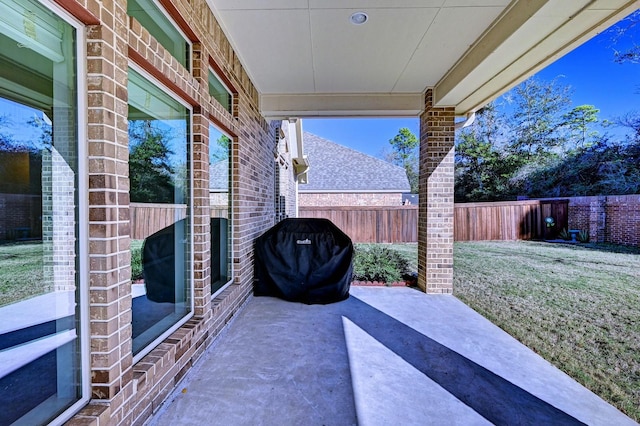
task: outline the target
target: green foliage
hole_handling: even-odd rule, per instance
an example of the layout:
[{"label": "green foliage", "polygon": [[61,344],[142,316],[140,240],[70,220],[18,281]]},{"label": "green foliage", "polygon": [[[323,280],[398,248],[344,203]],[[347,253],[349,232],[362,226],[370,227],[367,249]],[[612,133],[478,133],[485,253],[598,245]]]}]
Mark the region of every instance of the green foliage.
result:
[{"label": "green foliage", "polygon": [[512,106],[508,109],[491,103],[477,113],[477,119],[472,125],[459,131],[456,136],[455,179],[455,202],[464,202],[512,200],[519,196],[537,198],[640,193],[640,112],[630,112],[611,121],[605,120],[603,125],[620,127],[631,132],[626,135],[617,136],[615,140],[607,134],[600,136],[592,129],[598,122],[598,110],[592,105],[580,105],[566,112],[568,88],[561,86],[555,81],[549,83],[531,78],[504,96]]},{"label": "green foliage", "polygon": [[175,172],[170,161],[171,151],[168,146],[168,134],[154,126],[150,120],[129,120],[129,137],[130,151],[129,162],[130,184],[130,201],[135,202],[158,203],[174,203],[174,191],[173,176]]},{"label": "green foliage", "polygon": [[132,281],[141,280],[143,277],[142,252],[143,240],[131,240],[131,277]]},{"label": "green foliage", "polygon": [[570,91],[569,87],[558,84],[556,80],[548,82],[533,77],[515,87],[508,98],[515,108],[510,121],[514,138],[510,141],[509,149],[524,156],[528,161],[553,155],[555,149],[564,145],[565,140],[560,131],[562,123],[560,115],[570,102],[569,95]]},{"label": "green foliage", "polygon": [[582,230],[577,234],[576,238],[579,242],[584,243],[590,242],[589,241],[590,237],[589,235],[589,231],[587,230]]},{"label": "green foliage", "polygon": [[491,103],[476,113],[476,119],[473,125],[463,129],[457,135],[455,157],[456,164],[455,177],[455,195],[456,201],[489,201],[513,198],[516,194],[515,188],[510,180],[514,170],[518,169],[523,163],[522,159],[505,149],[502,142],[504,137],[503,130],[506,126],[505,120],[495,103]]},{"label": "green foliage", "polygon": [[563,228],[558,235],[559,237],[560,238],[566,241],[570,241],[572,238],[570,234],[566,228]]},{"label": "green foliage", "polygon": [[219,161],[228,160],[229,156],[229,150],[231,139],[223,134],[218,137],[215,144],[210,145],[210,153],[209,155],[211,164],[219,162]]},{"label": "green foliage", "polygon": [[525,174],[521,179],[527,184],[521,186],[523,192],[532,197],[572,196],[607,194],[632,194],[640,192],[640,143],[624,144],[611,143],[607,138],[599,138],[593,145],[573,151],[564,158],[547,163],[546,167],[538,167]]},{"label": "green foliage", "polygon": [[597,137],[597,132],[593,131],[590,131],[590,124],[598,122],[597,114],[601,111],[592,105],[580,105],[563,115],[563,124],[568,128],[572,135],[577,141],[578,146],[583,147],[587,146],[589,139]]},{"label": "green foliage", "polygon": [[396,251],[380,245],[359,245],[355,245],[353,266],[354,268],[353,279],[363,281],[377,281],[389,283],[401,281],[403,275],[409,271],[409,264],[407,260],[403,255]]},{"label": "green foliage", "polygon": [[398,133],[393,139],[389,140],[393,150],[391,157],[393,163],[404,168],[411,187],[411,193],[418,193],[418,181],[419,169],[418,165],[419,153],[419,141],[415,135],[407,128],[401,128]]}]

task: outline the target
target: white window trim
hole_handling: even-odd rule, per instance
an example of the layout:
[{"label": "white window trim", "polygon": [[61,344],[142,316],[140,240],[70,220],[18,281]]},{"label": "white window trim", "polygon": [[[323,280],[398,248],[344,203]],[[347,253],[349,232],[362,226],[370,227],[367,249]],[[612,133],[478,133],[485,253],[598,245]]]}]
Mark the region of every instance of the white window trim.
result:
[{"label": "white window trim", "polygon": [[[133,356],[133,365],[138,362],[189,320],[194,316],[194,270],[193,266],[194,262],[194,241],[193,234],[194,230],[193,217],[193,201],[188,207],[190,222],[190,257],[189,261],[191,265],[189,277],[190,301],[190,312],[157,338],[150,343],[138,353]],[[190,200],[193,200],[193,135],[193,107],[174,93],[166,86],[141,67],[132,62],[129,62],[129,68],[134,70],[154,85],[159,88],[166,94],[178,102],[189,110],[189,123],[190,127],[188,144],[190,156],[189,161],[189,194]]]}]

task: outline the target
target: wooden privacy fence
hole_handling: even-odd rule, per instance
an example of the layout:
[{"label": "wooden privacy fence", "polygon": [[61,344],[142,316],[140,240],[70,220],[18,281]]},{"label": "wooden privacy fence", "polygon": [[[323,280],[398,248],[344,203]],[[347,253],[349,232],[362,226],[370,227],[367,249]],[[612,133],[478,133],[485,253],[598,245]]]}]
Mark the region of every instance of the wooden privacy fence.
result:
[{"label": "wooden privacy fence", "polygon": [[[456,204],[454,208],[454,241],[460,241],[554,239],[563,228],[568,227],[568,200],[534,200],[503,202]],[[386,243],[417,242],[418,206],[376,207],[299,207],[299,217],[328,218],[356,242],[363,243]],[[545,217],[553,217],[555,225],[548,228],[544,222]]]},{"label": "wooden privacy fence", "polygon": [[417,206],[401,206],[381,207],[373,206],[371,207],[299,207],[299,217],[314,218],[326,218],[330,220],[351,238],[354,242],[371,243],[386,243],[417,242],[417,232],[418,228],[417,215]]},{"label": "wooden privacy fence", "polygon": [[182,219],[186,218],[187,206],[183,204],[163,204],[141,203],[130,203],[130,230],[132,239],[145,239],[150,235]]},{"label": "wooden privacy fence", "polygon": [[[568,200],[535,200],[500,202],[456,204],[454,210],[454,241],[511,240],[554,239],[562,229],[568,227]],[[546,217],[553,217],[555,226],[546,227],[545,221]]]}]

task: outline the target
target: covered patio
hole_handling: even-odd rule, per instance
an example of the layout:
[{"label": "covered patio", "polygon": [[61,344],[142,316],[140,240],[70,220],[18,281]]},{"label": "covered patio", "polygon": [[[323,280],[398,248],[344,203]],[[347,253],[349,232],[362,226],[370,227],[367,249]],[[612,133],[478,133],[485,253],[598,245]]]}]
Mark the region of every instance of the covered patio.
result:
[{"label": "covered patio", "polygon": [[[17,219],[1,236],[8,242],[25,237],[23,219],[31,219],[45,243],[34,268],[45,291],[66,292],[37,320],[56,325],[26,341],[41,347],[40,337],[63,334],[61,341],[46,341],[52,362],[45,366],[30,361],[28,368],[51,382],[42,398],[20,398],[20,391],[35,388],[29,380],[14,380],[6,370],[5,407],[27,401],[8,423],[90,425],[143,425],[151,415],[155,424],[290,424],[525,423],[623,424],[630,421],[450,296],[453,290],[454,129],[473,120],[475,112],[504,92],[638,8],[636,0],[2,0],[2,58],[5,72],[0,80],[0,97],[16,118],[41,116],[57,155],[45,148],[33,166],[28,148],[21,147],[21,185],[13,185],[13,169],[7,168],[9,196],[0,200]],[[354,288],[351,299],[329,306],[305,306],[252,296],[256,239],[284,217],[297,216],[296,188],[306,180],[301,120],[310,117],[411,117],[420,118],[420,162],[418,248],[418,286],[423,290]],[[157,233],[174,251],[156,275],[167,280],[163,297],[150,296],[151,281],[146,274],[144,292],[134,276],[136,245]],[[132,220],[142,208],[139,204],[153,204],[170,215],[153,230],[138,239]],[[149,173],[144,166],[157,162],[137,155],[139,146],[160,136],[172,166]],[[223,179],[215,183],[216,153],[224,155]],[[158,315],[151,320],[141,305],[144,295]],[[14,354],[25,353],[22,343],[5,338]],[[144,195],[147,188],[166,190]]]},{"label": "covered patio", "polygon": [[513,425],[630,425],[637,424],[452,296],[425,294],[410,288],[352,287],[349,300],[331,305],[303,305],[266,297],[251,298],[226,330],[185,377],[151,419],[149,425],[357,425],[422,424],[473,425],[490,424]]},{"label": "covered patio", "polygon": [[620,0],[425,0],[390,1],[284,0],[273,2],[238,2],[231,0],[207,0],[212,11],[259,93],[261,115],[268,120],[288,120],[298,127],[291,135],[291,142],[297,149],[292,159],[302,174],[307,166],[299,117],[420,117],[419,213],[418,234],[418,286],[427,293],[453,293],[453,239],[454,151],[455,129],[473,122],[476,112],[494,99],[638,8],[638,1]]}]

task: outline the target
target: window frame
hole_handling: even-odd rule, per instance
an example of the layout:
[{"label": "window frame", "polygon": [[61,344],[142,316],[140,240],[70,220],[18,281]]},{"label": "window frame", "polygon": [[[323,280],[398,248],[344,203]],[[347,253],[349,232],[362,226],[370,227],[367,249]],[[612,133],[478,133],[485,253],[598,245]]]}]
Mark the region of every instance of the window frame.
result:
[{"label": "window frame", "polygon": [[[193,65],[193,43],[190,37],[183,31],[181,27],[171,15],[167,9],[157,0],[147,0],[155,5],[161,14],[170,22],[173,27],[180,35],[186,43],[188,47],[187,52],[188,57],[186,62],[187,62],[184,66],[189,73],[193,72],[192,71]],[[164,46],[159,42],[157,43],[160,45],[171,54],[178,63],[178,64],[182,65],[181,61],[177,58]],[[150,31],[149,34],[157,40],[155,36]],[[148,31],[141,22],[140,25]],[[129,15],[127,10],[127,17],[133,17]],[[134,16],[133,18],[137,20]]]},{"label": "window frame", "polygon": [[[214,128],[223,135],[229,138],[231,143],[229,147],[228,158],[228,170],[229,176],[228,183],[228,239],[227,243],[228,255],[228,275],[227,282],[210,295],[212,300],[222,293],[227,288],[233,283],[235,270],[233,260],[234,256],[233,231],[234,227],[233,212],[234,203],[233,176],[233,146],[235,143],[237,138],[233,136],[218,125],[210,116],[209,121],[209,126]],[[211,143],[211,133],[209,130],[209,146]],[[208,163],[210,166],[210,159],[208,159]]]},{"label": "window frame", "polygon": [[75,144],[78,158],[76,176],[74,184],[77,193],[74,207],[77,211],[76,237],[77,243],[76,255],[77,259],[75,300],[76,331],[79,351],[80,393],[78,400],[50,421],[50,425],[62,425],[70,419],[91,400],[91,368],[90,323],[89,306],[90,302],[89,269],[89,201],[87,195],[89,191],[88,145],[87,138],[87,104],[88,92],[86,84],[87,79],[86,60],[86,34],[85,25],[70,13],[51,0],[37,0],[41,7],[51,12],[75,30],[74,50],[75,58],[74,70],[76,74],[75,82],[76,124],[76,139]]},{"label": "window frame", "polygon": [[[226,111],[233,115],[234,105],[234,101],[236,100],[237,94],[235,91],[230,89],[228,85],[225,81],[225,79],[221,78],[219,73],[210,65],[208,69],[209,69],[207,76],[207,88],[209,89],[209,81],[210,75],[213,75],[218,82],[219,82],[226,91],[230,97],[229,109],[225,108]],[[212,93],[208,90],[208,92],[212,99],[224,106],[216,99]],[[231,136],[227,135],[230,139],[234,139]]]},{"label": "window frame", "polygon": [[188,286],[190,293],[190,312],[133,356],[133,364],[137,363],[171,335],[174,332],[181,327],[194,316],[195,303],[194,302],[194,271],[193,267],[194,261],[194,240],[193,236],[194,230],[193,215],[194,211],[193,200],[194,193],[193,182],[193,168],[194,164],[193,155],[193,106],[180,97],[141,66],[132,61],[128,61],[128,66],[159,89],[168,96],[177,101],[189,111],[189,123],[190,129],[187,142],[188,146],[189,157],[188,161],[189,167],[188,179],[189,185],[189,204],[187,208],[189,216],[189,225],[190,239],[189,243],[190,257],[189,261],[191,265],[188,277],[189,281]]}]

